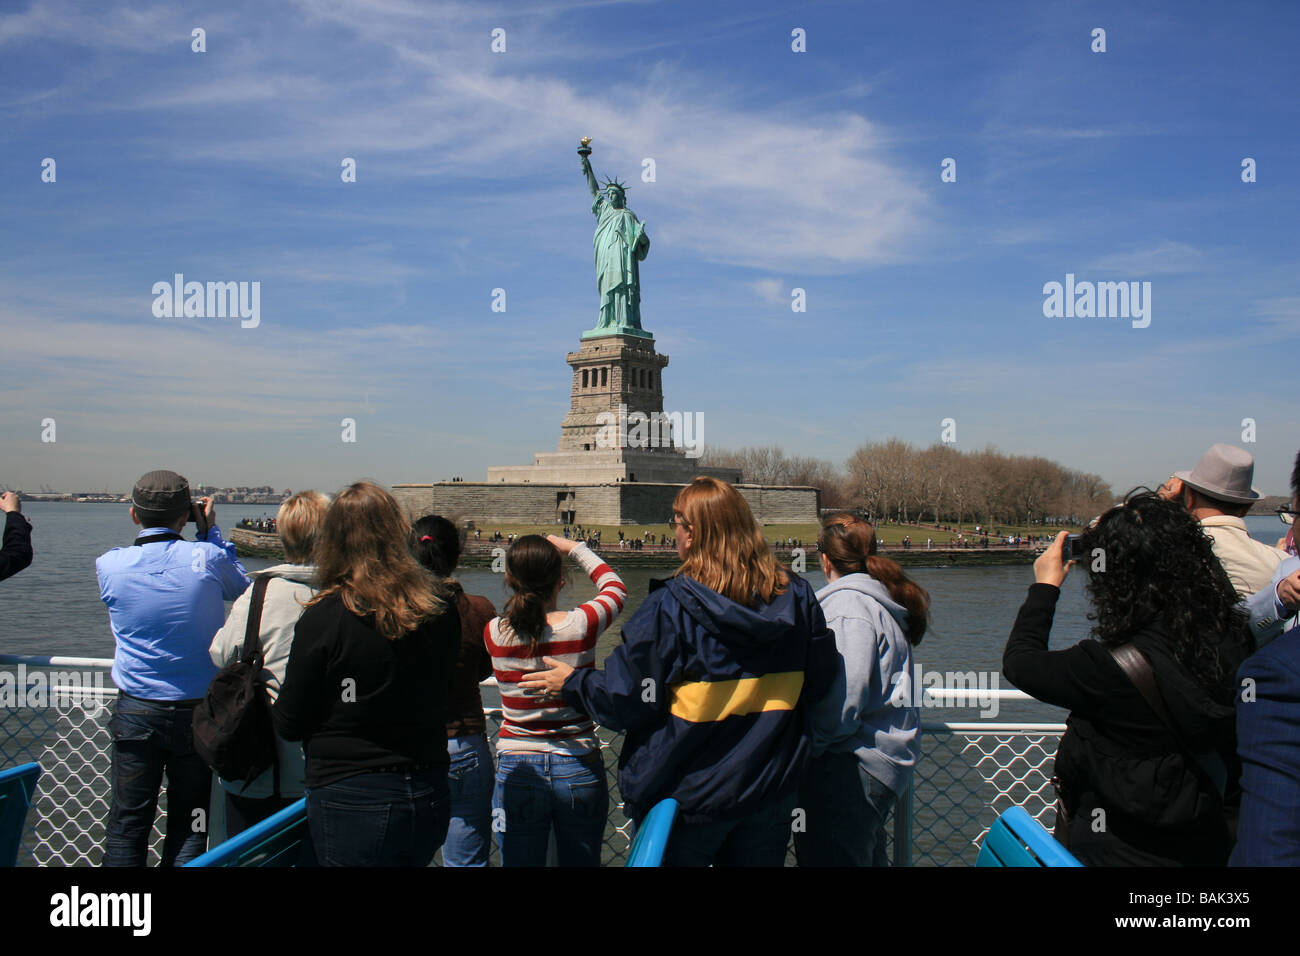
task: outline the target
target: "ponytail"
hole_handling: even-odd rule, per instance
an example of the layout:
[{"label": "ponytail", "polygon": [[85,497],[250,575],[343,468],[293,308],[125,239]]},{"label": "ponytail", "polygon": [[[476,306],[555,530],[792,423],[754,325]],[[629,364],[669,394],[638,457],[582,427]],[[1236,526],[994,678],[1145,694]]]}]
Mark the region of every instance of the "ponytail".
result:
[{"label": "ponytail", "polygon": [[896,561],[872,553],[865,561],[866,573],[886,587],[892,599],[906,609],[908,617],[906,637],[912,646],[918,646],[927,630],[930,598],[927,591],[910,579]]},{"label": "ponytail", "polygon": [[897,562],[877,554],[878,546],[873,528],[869,523],[845,511],[826,516],[818,540],[818,549],[839,574],[865,573],[885,586],[893,600],[907,610],[906,638],[913,647],[919,645],[928,627],[930,598],[927,591],[908,577]]},{"label": "ponytail", "polygon": [[540,535],[523,535],[512,544],[506,555],[506,584],[515,592],[505,603],[505,618],[516,635],[528,641],[528,656],[535,656],[546,625],[546,605],[563,575],[562,556],[557,548]]},{"label": "ponytail", "polygon": [[518,637],[527,639],[529,656],[535,656],[546,624],[545,600],[541,594],[531,591],[521,591],[510,597],[505,604],[505,616],[511,628]]}]

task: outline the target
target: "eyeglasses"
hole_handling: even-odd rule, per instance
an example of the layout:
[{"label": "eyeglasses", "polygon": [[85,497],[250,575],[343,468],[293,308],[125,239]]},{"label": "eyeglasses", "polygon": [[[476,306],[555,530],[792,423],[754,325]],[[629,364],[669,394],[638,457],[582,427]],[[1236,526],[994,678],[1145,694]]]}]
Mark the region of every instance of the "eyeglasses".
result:
[{"label": "eyeglasses", "polygon": [[678,516],[675,514],[669,517],[667,524],[670,529],[679,527],[682,528],[688,528],[689,524],[683,520],[679,520]]},{"label": "eyeglasses", "polygon": [[1283,506],[1276,509],[1276,513],[1284,525],[1292,525],[1295,519],[1296,515],[1300,513],[1289,507]]}]

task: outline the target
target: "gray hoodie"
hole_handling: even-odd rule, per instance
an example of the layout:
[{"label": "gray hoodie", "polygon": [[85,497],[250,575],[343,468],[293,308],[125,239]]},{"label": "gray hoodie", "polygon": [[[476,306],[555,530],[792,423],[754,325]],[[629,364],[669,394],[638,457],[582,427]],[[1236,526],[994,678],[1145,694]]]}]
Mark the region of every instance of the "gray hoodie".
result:
[{"label": "gray hoodie", "polygon": [[[303,605],[316,593],[311,585],[316,569],[308,565],[281,564],[248,574],[254,580],[263,575],[274,579],[267,586],[258,632],[265,656],[264,671],[268,695],[273,703],[277,696],[287,666],[297,621],[304,609]],[[233,604],[228,618],[215,636],[210,648],[211,660],[220,668],[237,660],[242,650],[253,588],[250,586]],[[281,795],[295,799],[304,794],[305,761],[301,744],[278,739]],[[229,792],[253,799],[273,796],[273,771],[269,769],[244,786],[242,781],[221,780],[221,786]]]},{"label": "gray hoodie", "polygon": [[919,753],[920,722],[918,709],[907,699],[906,688],[913,687],[915,677],[910,643],[906,637],[907,611],[890,597],[886,587],[864,572],[842,576],[816,593],[829,627],[833,630],[840,659],[830,691],[809,707],[815,757],[825,752],[855,752],[863,769],[897,794],[905,788]]}]

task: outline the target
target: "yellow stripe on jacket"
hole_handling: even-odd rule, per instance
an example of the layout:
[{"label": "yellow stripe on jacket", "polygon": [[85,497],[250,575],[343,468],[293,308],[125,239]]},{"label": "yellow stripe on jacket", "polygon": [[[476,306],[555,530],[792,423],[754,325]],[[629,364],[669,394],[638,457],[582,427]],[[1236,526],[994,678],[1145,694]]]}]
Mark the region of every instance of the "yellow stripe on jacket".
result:
[{"label": "yellow stripe on jacket", "polygon": [[671,715],[694,723],[718,721],[734,716],[740,716],[768,711],[787,711],[793,709],[799,698],[804,680],[804,671],[793,671],[754,677],[711,682],[707,681],[689,682],[676,685],[671,688]]}]

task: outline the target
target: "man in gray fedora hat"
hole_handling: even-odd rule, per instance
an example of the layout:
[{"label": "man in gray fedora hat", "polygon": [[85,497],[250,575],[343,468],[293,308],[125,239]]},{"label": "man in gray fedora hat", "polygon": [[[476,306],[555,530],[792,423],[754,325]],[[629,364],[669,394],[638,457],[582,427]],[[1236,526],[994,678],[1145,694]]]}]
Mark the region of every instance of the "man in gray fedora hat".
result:
[{"label": "man in gray fedora hat", "polygon": [[1213,548],[1239,595],[1244,599],[1269,586],[1275,570],[1287,556],[1285,552],[1250,538],[1243,518],[1260,495],[1252,486],[1254,460],[1244,449],[1221,443],[1212,446],[1190,471],[1176,471],[1158,492],[1166,499],[1180,501],[1195,518],[1212,541]]}]

